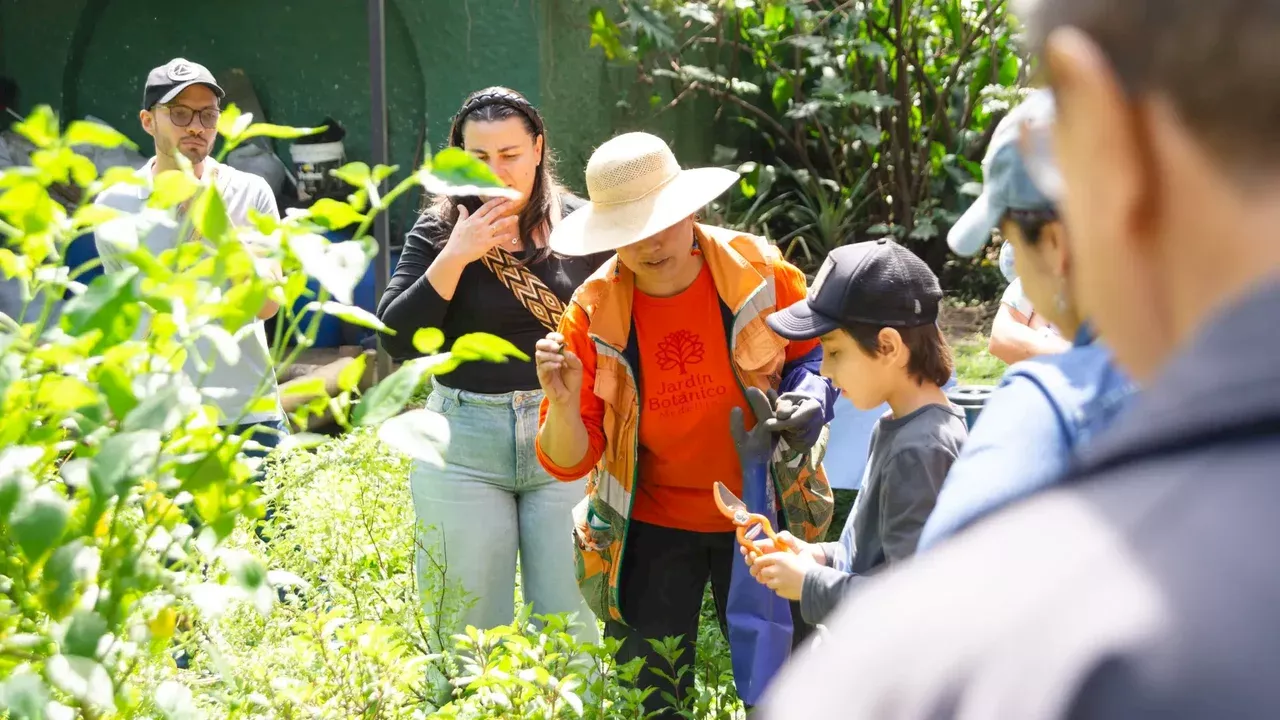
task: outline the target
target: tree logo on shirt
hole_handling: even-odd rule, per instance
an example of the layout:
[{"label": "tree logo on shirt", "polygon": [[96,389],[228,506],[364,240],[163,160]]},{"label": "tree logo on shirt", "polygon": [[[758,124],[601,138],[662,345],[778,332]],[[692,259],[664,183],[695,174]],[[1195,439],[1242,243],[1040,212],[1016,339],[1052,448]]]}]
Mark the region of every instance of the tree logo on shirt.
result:
[{"label": "tree logo on shirt", "polygon": [[687,330],[679,330],[666,336],[658,345],[657,359],[660,368],[664,370],[679,369],[680,374],[689,374],[688,366],[702,362],[705,352],[705,347],[699,336]]}]

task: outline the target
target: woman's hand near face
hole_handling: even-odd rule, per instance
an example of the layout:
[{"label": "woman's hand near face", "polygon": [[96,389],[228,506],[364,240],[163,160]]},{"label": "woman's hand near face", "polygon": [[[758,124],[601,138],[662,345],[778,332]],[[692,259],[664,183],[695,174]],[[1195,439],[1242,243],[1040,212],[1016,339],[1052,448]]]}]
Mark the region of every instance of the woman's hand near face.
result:
[{"label": "woman's hand near face", "polygon": [[459,207],[459,216],[445,245],[427,269],[426,278],[445,302],[452,300],[463,270],[471,263],[481,258],[495,246],[507,243],[518,236],[518,216],[514,214],[510,201],[502,198],[494,198],[482,205],[472,216],[465,207]]},{"label": "woman's hand near face", "polygon": [[519,237],[519,217],[513,213],[514,206],[510,200],[503,198],[494,198],[483,204],[472,216],[465,207],[459,206],[459,217],[441,254],[468,264],[481,258],[496,246],[504,245],[511,247],[511,242]]}]

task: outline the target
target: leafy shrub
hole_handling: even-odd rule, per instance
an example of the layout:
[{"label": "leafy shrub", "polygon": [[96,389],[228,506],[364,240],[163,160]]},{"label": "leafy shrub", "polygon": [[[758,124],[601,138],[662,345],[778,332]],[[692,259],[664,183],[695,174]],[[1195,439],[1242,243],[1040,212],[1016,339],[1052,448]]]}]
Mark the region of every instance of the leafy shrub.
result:
[{"label": "leafy shrub", "polygon": [[[52,111],[43,106],[15,128],[36,146],[32,165],[0,172],[0,270],[23,291],[22,323],[0,314],[0,677],[0,705],[12,718],[129,716],[150,712],[183,718],[201,688],[168,671],[172,640],[217,649],[217,626],[204,621],[241,602],[269,611],[284,576],[272,575],[255,552],[226,542],[234,529],[264,516],[264,503],[242,450],[249,438],[218,427],[210,398],[216,392],[182,371],[183,359],[194,356],[204,366],[238,357],[237,333],[253,331],[251,323],[269,297],[282,307],[271,358],[280,370],[312,343],[321,313],[376,329],[385,329],[370,313],[350,305],[352,291],[375,248],[365,233],[376,214],[418,182],[437,192],[487,192],[499,182],[485,166],[460,151],[444,151],[402,184],[380,194],[378,187],[394,169],[353,163],[336,172],[354,187],[349,202],[325,201],[282,220],[256,215],[251,228],[232,228],[217,188],[200,184],[188,166],[156,176],[147,212],[162,212],[188,202],[179,233],[197,229],[204,239],[154,256],[136,241],[137,219],[90,203],[108,185],[142,182],[130,168],[114,168],[101,176],[72,146],[118,146],[129,141],[114,130],[90,122],[73,122],[63,131]],[[407,364],[355,402],[363,361],[341,377],[341,394],[331,399],[321,386],[300,414],[329,410],[344,426],[376,425],[397,414],[424,377],[462,361],[507,357],[515,349],[495,338],[471,337],[459,348]],[[317,617],[300,619],[299,635],[335,633],[359,639],[350,660],[374,686],[394,688],[411,671],[382,650],[395,646],[394,634],[339,628]],[[86,287],[77,280],[93,265],[62,267],[71,240],[95,229],[119,238],[133,269],[96,278]],[[253,136],[295,137],[311,131],[263,125],[229,107],[219,122],[225,152]],[[275,689],[265,673],[257,684],[239,683],[226,706],[230,714],[247,714]],[[390,438],[413,436],[422,419],[411,412],[383,425]],[[286,281],[276,282],[259,273],[255,252],[281,263]],[[322,231],[357,225],[354,241],[329,245]],[[50,196],[51,187],[78,186],[77,202],[65,207]],[[310,447],[320,439],[302,434],[286,439],[285,447]],[[210,340],[216,351],[202,358],[196,340]],[[259,398],[248,411],[275,406],[275,398]],[[321,282],[318,296],[306,289],[308,274]],[[418,342],[428,353],[433,335],[425,332]]]},{"label": "leafy shrub", "polygon": [[[939,272],[947,255],[941,237],[976,194],[981,159],[996,124],[1018,96],[1029,70],[1013,42],[1016,28],[1006,0],[861,1],[747,0],[692,2],[665,0],[620,0],[615,18],[599,6],[590,10],[590,44],[618,63],[635,68],[632,102],[661,113],[695,96],[712,97],[717,118],[729,121],[714,161],[725,165],[743,162],[739,196],[720,203],[716,216],[735,226],[769,236],[801,265],[815,266],[835,246],[890,235],[912,246]],[[986,285],[953,288],[963,293],[990,291]]]},{"label": "leafy shrub", "polygon": [[[420,599],[413,574],[414,520],[407,482],[408,463],[364,429],[313,449],[287,453],[271,469],[263,490],[278,506],[264,533],[271,540],[265,547],[246,522],[225,543],[230,552],[262,553],[272,584],[290,588],[283,603],[259,608],[244,601],[209,620],[199,621],[188,631],[194,651],[190,673],[173,670],[154,676],[153,684],[188,676],[187,686],[202,688],[195,707],[213,717],[268,716],[272,717],[641,718],[644,693],[633,688],[639,661],[620,668],[613,662],[616,640],[596,645],[576,643],[563,616],[531,618],[524,611],[513,625],[442,638],[439,629],[428,624],[421,603],[437,603],[439,593],[458,594],[457,588],[432,588]],[[680,699],[686,718],[733,718],[740,708],[734,695],[727,649],[710,606],[704,611],[694,696]],[[674,662],[675,644],[669,640],[667,654]]]}]

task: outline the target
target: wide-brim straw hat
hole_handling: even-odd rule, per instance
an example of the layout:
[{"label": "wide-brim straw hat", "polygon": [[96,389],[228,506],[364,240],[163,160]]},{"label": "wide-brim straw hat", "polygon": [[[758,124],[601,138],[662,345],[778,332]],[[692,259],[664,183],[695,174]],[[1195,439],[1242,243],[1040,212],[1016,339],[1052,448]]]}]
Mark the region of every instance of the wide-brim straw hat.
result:
[{"label": "wide-brim straw hat", "polygon": [[660,137],[638,132],[620,135],[604,143],[592,154],[586,169],[586,182],[590,202],[555,225],[549,240],[551,249],[560,254],[578,256],[615,250],[652,236],[692,215],[729,189],[740,178],[737,172],[721,168],[682,169],[667,144]]}]

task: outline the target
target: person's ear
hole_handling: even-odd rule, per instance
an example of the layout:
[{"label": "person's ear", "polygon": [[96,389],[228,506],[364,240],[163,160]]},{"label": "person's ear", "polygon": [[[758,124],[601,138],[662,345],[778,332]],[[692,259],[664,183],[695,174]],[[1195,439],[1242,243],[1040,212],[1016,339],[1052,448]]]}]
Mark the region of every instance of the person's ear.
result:
[{"label": "person's ear", "polygon": [[1070,270],[1070,251],[1065,223],[1060,220],[1047,223],[1042,227],[1039,242],[1043,249],[1044,254],[1051,264],[1051,270],[1056,277],[1065,278],[1069,276]]},{"label": "person's ear", "polygon": [[145,132],[152,136],[155,136],[155,116],[150,110],[141,110],[139,116],[140,122]]},{"label": "person's ear", "polygon": [[[1101,48],[1082,31],[1067,26],[1051,33],[1046,43],[1045,56],[1057,102],[1058,123],[1062,129],[1070,128],[1070,147],[1059,146],[1054,149],[1062,166],[1094,163],[1095,158],[1106,158],[1107,172],[1088,188],[1075,188],[1090,195],[1089,212],[1098,214],[1090,226],[1104,228],[1105,236],[1122,241],[1145,242],[1151,235],[1151,217],[1158,183],[1155,177],[1143,112],[1130,99]],[[1068,219],[1071,214],[1071,192],[1064,200]]]},{"label": "person's ear", "polygon": [[543,160],[544,146],[544,135],[539,134],[535,139],[534,146],[535,144],[535,152],[536,164],[541,165]]},{"label": "person's ear", "polygon": [[886,327],[880,330],[877,337],[878,343],[878,359],[892,366],[899,367],[905,367],[909,358],[905,343],[898,330]]}]

